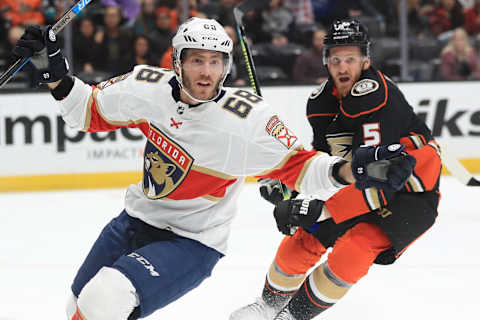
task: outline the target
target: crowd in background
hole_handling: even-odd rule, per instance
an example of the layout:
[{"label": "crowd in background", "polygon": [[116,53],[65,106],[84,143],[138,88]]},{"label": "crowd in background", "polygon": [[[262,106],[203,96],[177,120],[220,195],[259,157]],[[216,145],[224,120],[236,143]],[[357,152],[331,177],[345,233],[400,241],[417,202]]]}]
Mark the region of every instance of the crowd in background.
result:
[{"label": "crowd in background", "polygon": [[[244,18],[246,32],[251,41],[251,48],[260,82],[264,84],[318,84],[328,76],[322,61],[323,38],[329,25],[336,19],[350,17],[357,19],[367,26],[372,40],[372,64],[394,79],[399,79],[401,66],[399,32],[399,20],[400,0],[272,0],[267,8],[247,13]],[[248,85],[248,79],[241,49],[236,35],[233,8],[242,0],[188,0],[187,11],[183,0],[98,0],[91,3],[73,23],[72,42],[72,65],[74,74],[88,82],[96,82],[128,72],[136,64],[147,64],[171,69],[171,40],[179,24],[186,18],[193,16],[213,18],[222,23],[234,41],[234,65],[227,81],[227,85],[238,86]],[[462,80],[480,80],[479,54],[480,42],[480,0],[407,0],[409,59],[409,81]],[[28,25],[51,25],[75,2],[62,0],[0,0],[0,72],[4,71],[12,61],[11,52],[12,47]],[[31,86],[27,76],[18,75],[12,86]]]}]

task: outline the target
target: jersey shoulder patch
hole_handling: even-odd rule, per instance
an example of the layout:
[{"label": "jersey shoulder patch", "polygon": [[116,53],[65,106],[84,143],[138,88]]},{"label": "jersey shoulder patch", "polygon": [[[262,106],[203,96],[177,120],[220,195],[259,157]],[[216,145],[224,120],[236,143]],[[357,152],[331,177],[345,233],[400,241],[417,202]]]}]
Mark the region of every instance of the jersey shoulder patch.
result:
[{"label": "jersey shoulder patch", "polygon": [[297,140],[297,136],[289,129],[285,125],[278,117],[277,115],[273,115],[269,120],[265,128],[266,132],[273,137],[285,147],[289,150],[295,144]]},{"label": "jersey shoulder patch", "polygon": [[388,87],[385,78],[381,72],[371,68],[363,72],[362,78],[353,85],[349,93],[342,101],[340,108],[343,115],[349,118],[355,118],[372,113],[382,108],[387,105],[387,101],[389,96],[388,91]]},{"label": "jersey shoulder patch", "polygon": [[351,90],[351,95],[354,96],[363,96],[371,93],[374,92],[380,88],[378,87],[380,87],[378,82],[372,79],[363,79],[359,81],[354,84]]},{"label": "jersey shoulder patch", "polygon": [[321,83],[321,85],[317,88],[310,94],[309,99],[314,99],[316,98],[323,92],[326,85],[328,81],[329,80],[325,80],[325,81]]}]

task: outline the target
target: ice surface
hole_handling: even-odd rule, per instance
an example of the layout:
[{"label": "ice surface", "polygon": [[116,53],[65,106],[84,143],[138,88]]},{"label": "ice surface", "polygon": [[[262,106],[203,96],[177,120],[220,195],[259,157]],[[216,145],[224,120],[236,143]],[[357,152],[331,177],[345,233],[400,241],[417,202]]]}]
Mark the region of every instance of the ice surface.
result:
[{"label": "ice surface", "polygon": [[[65,303],[74,274],[103,226],[123,209],[123,189],[98,190],[0,194],[0,320],[65,319]],[[473,319],[478,317],[478,289],[480,285],[480,215],[479,204],[480,188],[465,187],[449,176],[442,179],[442,198],[437,221],[433,228],[411,246],[398,262],[391,266],[373,266],[368,273],[337,305],[317,318],[333,320],[362,319],[375,320],[436,319],[434,320]],[[252,301],[261,291],[266,271],[272,260],[282,236],[277,232],[272,214],[272,206],[260,198],[254,184],[245,185],[240,198],[240,211],[234,223],[228,255],[219,262],[211,277],[199,287],[177,301],[152,315],[146,319],[197,319],[226,320],[231,311]]]}]

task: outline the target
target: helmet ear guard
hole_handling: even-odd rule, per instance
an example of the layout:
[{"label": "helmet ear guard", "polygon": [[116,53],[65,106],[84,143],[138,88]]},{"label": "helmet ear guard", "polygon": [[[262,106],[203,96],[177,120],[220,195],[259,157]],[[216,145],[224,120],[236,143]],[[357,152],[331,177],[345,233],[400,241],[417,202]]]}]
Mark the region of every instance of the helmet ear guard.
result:
[{"label": "helmet ear guard", "polygon": [[[173,64],[175,71],[176,77],[183,91],[191,98],[199,102],[205,102],[213,100],[219,95],[224,82],[230,71],[233,61],[232,56],[233,42],[224,29],[218,22],[212,19],[205,19],[194,17],[189,19],[179,26],[178,30],[172,41],[173,51],[172,56]],[[226,57],[224,60],[224,71],[220,82],[217,89],[219,93],[214,98],[205,101],[194,98],[186,91],[183,85],[182,72],[182,54],[184,49],[201,49],[222,52]]]},{"label": "helmet ear guard", "polygon": [[336,20],[331,26],[324,39],[323,58],[323,64],[327,66],[327,59],[330,53],[329,50],[334,47],[341,46],[358,46],[362,50],[362,54],[368,59],[370,59],[370,41],[367,28],[358,21],[351,19],[345,19],[343,20]]}]

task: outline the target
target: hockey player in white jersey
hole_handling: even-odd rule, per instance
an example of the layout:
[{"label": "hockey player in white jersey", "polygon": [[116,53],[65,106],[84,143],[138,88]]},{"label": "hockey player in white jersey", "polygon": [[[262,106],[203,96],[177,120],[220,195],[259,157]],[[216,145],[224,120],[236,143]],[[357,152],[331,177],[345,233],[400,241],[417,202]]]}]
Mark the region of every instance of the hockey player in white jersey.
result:
[{"label": "hockey player in white jersey", "polygon": [[[14,50],[15,55],[21,57],[40,52],[46,46],[49,63],[35,73],[39,82],[48,84],[55,99],[59,101],[62,117],[70,127],[90,132],[107,131],[123,127],[139,128],[147,138],[144,154],[143,180],[127,189],[124,211],[105,226],[79,270],[72,285],[72,295],[67,307],[68,319],[109,320],[129,320],[145,317],[177,299],[198,285],[211,274],[213,267],[226,252],[230,226],[236,212],[236,199],[245,176],[255,176],[276,179],[306,194],[314,194],[325,200],[346,184],[355,182],[355,178],[374,183],[389,183],[390,178],[407,179],[413,169],[408,156],[393,151],[396,161],[390,161],[382,174],[367,170],[366,164],[375,161],[374,153],[357,157],[352,166],[358,169],[353,175],[350,163],[323,153],[305,150],[298,144],[297,139],[262,98],[242,89],[224,88],[223,83],[230,69],[232,42],[220,24],[213,20],[192,18],[180,26],[173,40],[174,71],[143,65],[136,66],[132,72],[93,86],[87,85],[77,78],[67,75],[68,66],[50,29],[28,28]],[[297,217],[291,221],[293,226],[318,220],[313,216]]]}]

